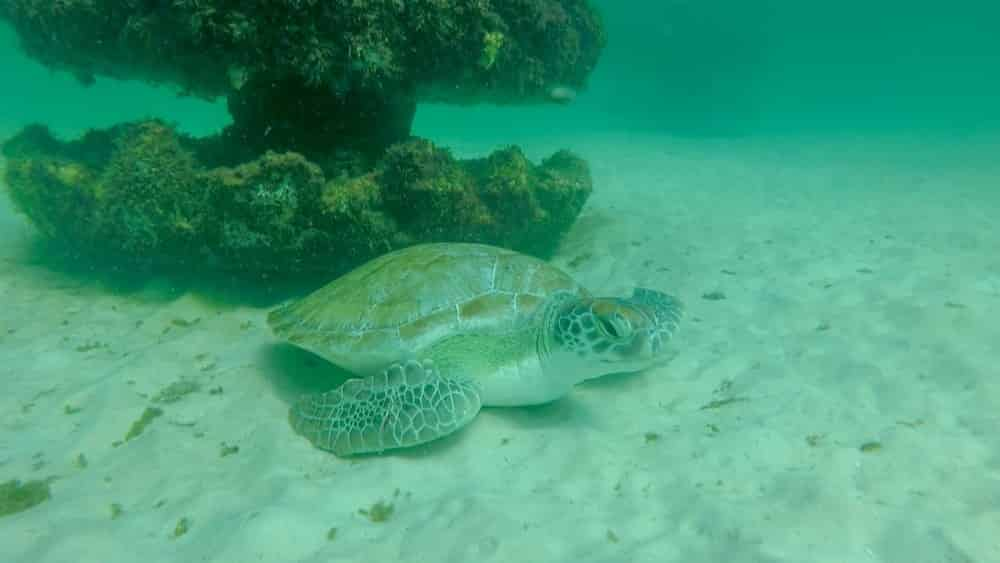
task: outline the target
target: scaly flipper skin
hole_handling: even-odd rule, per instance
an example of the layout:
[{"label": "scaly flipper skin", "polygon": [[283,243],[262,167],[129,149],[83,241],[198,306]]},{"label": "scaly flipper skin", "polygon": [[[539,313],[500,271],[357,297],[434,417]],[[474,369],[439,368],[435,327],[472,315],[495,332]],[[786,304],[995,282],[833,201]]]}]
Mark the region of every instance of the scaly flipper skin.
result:
[{"label": "scaly flipper skin", "polygon": [[412,361],[396,363],[374,376],[349,380],[337,389],[322,394],[307,396],[291,408],[290,417],[292,427],[320,449],[330,451],[339,456],[378,452],[422,444],[455,432],[471,421],[482,407],[477,385],[470,380],[442,376],[430,360]]}]

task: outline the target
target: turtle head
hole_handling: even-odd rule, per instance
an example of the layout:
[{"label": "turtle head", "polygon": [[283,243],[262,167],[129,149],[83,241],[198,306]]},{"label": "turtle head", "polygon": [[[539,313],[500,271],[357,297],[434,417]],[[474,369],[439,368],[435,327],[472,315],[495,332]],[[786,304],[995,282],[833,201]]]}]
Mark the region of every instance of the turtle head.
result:
[{"label": "turtle head", "polygon": [[559,369],[569,369],[579,381],[610,373],[636,371],[650,367],[666,359],[666,343],[676,330],[683,313],[682,304],[673,297],[654,290],[637,288],[629,298],[564,296],[551,306],[547,319],[544,342],[544,349],[551,358],[561,358]]}]

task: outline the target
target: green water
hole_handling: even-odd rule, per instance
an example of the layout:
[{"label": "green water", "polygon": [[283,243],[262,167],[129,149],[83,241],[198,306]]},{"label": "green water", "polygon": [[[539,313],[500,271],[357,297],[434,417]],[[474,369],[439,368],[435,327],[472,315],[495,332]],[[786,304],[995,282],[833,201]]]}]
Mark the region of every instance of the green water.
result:
[{"label": "green water", "polygon": [[[419,106],[412,131],[469,159],[517,143],[534,162],[566,147],[589,161],[595,191],[552,261],[597,294],[628,295],[635,285],[675,293],[688,306],[668,364],[645,373],[598,378],[552,405],[486,411],[458,435],[412,452],[346,461],[313,449],[287,425],[287,408],[299,394],[325,391],[348,375],[274,338],[265,325],[267,308],[305,290],[222,279],[199,270],[151,276],[53,258],[28,220],[0,199],[0,561],[22,563],[170,561],[505,562],[585,562],[994,563],[1000,561],[1000,345],[1000,4],[983,1],[700,2],[693,0],[602,1],[608,44],[589,83],[570,105]],[[213,134],[229,123],[225,103],[181,96],[169,87],[99,77],[90,88],[23,55],[13,31],[0,23],[0,141],[35,121],[68,138],[123,122],[156,116],[195,136]]]},{"label": "green water", "polygon": [[[509,127],[524,135],[534,128],[584,129],[625,128],[702,135],[751,134],[765,132],[867,131],[872,129],[981,131],[999,125],[1000,49],[997,44],[995,23],[1000,16],[999,7],[980,0],[961,0],[948,4],[850,1],[820,6],[788,0],[718,6],[680,0],[659,2],[599,3],[610,39],[587,93],[569,108],[485,108],[448,111],[424,107],[415,131],[468,124],[468,134],[479,135],[484,127]],[[1,122],[8,130],[33,120],[44,120],[56,128],[74,130],[154,115],[174,120],[193,133],[208,133],[227,122],[224,105],[177,97],[165,89],[153,90],[141,84],[103,80],[84,90],[69,76],[50,72],[19,54],[13,34],[4,26],[0,56],[6,72]]]}]

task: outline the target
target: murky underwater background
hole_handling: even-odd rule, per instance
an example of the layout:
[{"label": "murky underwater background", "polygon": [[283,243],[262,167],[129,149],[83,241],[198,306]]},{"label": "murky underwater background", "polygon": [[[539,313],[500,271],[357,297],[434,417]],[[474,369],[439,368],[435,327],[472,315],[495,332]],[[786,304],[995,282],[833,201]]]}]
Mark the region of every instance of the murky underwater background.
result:
[{"label": "murky underwater background", "polygon": [[[596,292],[621,294],[640,284],[678,294],[689,306],[670,365],[645,373],[589,382],[564,401],[542,407],[486,412],[458,438],[417,453],[346,462],[312,448],[290,432],[286,419],[288,400],[300,391],[322,389],[330,368],[277,343],[263,321],[268,307],[291,293],[215,280],[136,276],[69,265],[47,254],[31,225],[0,197],[0,482],[51,479],[51,498],[31,509],[0,517],[0,561],[128,561],[783,561],[1000,562],[1000,385],[997,378],[1000,299],[1000,6],[967,0],[943,4],[853,1],[822,4],[787,1],[730,5],[689,1],[597,2],[607,25],[608,45],[589,85],[569,106],[420,106],[412,131],[469,158],[515,142],[534,160],[566,147],[589,160],[595,193],[552,261]],[[211,134],[227,123],[225,104],[180,96],[166,88],[100,78],[89,89],[24,57],[11,30],[0,26],[0,140],[39,120],[66,137],[132,119],[160,117],[193,134]],[[202,381],[199,390],[167,403],[142,439],[113,448],[158,395],[188,376]]]}]

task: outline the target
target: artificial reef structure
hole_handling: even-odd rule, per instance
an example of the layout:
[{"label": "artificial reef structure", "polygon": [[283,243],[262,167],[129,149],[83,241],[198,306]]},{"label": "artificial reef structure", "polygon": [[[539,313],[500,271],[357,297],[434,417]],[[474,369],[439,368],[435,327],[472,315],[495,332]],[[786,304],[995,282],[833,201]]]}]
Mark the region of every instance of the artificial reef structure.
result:
[{"label": "artificial reef structure", "polygon": [[582,209],[592,188],[587,162],[564,150],[534,164],[514,145],[477,159],[456,160],[447,149],[409,134],[418,102],[520,104],[564,102],[585,85],[606,41],[600,19],[587,0],[4,0],[0,16],[16,30],[25,53],[53,69],[70,72],[86,85],[101,76],[175,85],[185,93],[210,99],[224,97],[233,122],[216,135],[195,139],[156,119],[121,124],[71,140],[58,139],[43,125],[30,125],[3,144],[9,196],[43,234],[83,254],[138,265],[209,268],[251,274],[340,273],[386,251],[424,241],[471,241],[495,244],[542,256],[551,252]]}]

